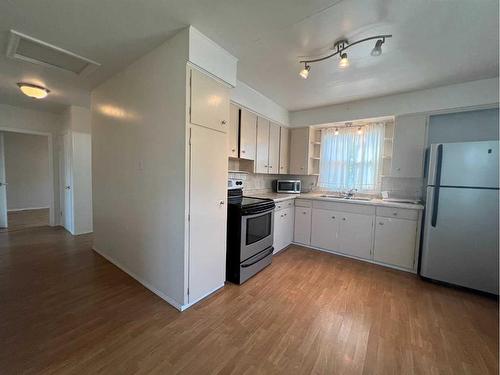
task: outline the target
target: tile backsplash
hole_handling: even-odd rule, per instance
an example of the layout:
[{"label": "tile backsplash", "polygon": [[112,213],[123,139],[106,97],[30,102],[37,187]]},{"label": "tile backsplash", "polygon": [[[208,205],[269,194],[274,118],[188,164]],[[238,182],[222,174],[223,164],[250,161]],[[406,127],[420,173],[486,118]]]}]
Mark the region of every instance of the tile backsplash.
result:
[{"label": "tile backsplash", "polygon": [[421,200],[423,195],[423,190],[424,178],[410,178],[388,177],[382,177],[381,191],[389,191],[390,197],[395,198],[402,198],[416,200]]}]

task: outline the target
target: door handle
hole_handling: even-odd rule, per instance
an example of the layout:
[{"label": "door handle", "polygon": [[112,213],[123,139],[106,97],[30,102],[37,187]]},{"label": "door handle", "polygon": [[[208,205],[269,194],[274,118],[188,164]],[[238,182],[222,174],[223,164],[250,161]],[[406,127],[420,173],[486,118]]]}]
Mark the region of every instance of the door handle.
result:
[{"label": "door handle", "polygon": [[219,201],[218,205],[219,203],[219,207],[220,206],[224,205],[226,203],[222,200],[220,201]]},{"label": "door handle", "polygon": [[65,186],[65,187],[66,190],[70,190],[71,187],[69,186]]},{"label": "door handle", "polygon": [[222,120],[221,123],[221,125],[226,125],[226,121],[224,120]]}]

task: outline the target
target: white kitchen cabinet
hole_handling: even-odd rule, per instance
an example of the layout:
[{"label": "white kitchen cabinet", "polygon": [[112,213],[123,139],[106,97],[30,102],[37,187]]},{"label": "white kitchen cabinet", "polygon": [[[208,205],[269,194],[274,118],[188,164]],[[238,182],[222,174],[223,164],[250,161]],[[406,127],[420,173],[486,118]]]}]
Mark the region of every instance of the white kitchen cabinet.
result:
[{"label": "white kitchen cabinet", "polygon": [[339,251],[345,254],[366,259],[371,259],[371,253],[373,233],[373,216],[351,213],[342,213],[340,215],[338,235]]},{"label": "white kitchen cabinet", "polygon": [[339,224],[339,213],[330,210],[318,209],[313,209],[312,214],[311,237],[311,245],[317,247],[328,250],[337,251],[339,250],[339,242],[338,238]]},{"label": "white kitchen cabinet", "polygon": [[263,118],[258,117],[257,122],[257,135],[256,152],[256,156],[255,173],[268,173],[269,151],[269,131],[270,125],[269,121]]},{"label": "white kitchen cabinet", "polygon": [[414,266],[416,237],[417,229],[417,220],[399,219],[376,216],[375,231],[374,260],[380,262],[408,269],[412,269]]},{"label": "white kitchen cabinet", "polygon": [[282,126],[280,129],[280,136],[279,159],[279,169],[278,174],[288,174],[289,172],[290,145],[290,129]]},{"label": "white kitchen cabinet", "polygon": [[190,123],[224,132],[228,132],[230,107],[229,100],[229,87],[206,75],[195,69],[191,69],[191,90]]},{"label": "white kitchen cabinet", "polygon": [[239,157],[242,159],[255,160],[256,152],[257,126],[257,115],[243,108],[241,109],[240,128],[240,148]]},{"label": "white kitchen cabinet", "polygon": [[289,245],[293,240],[294,216],[294,211],[293,207],[288,207],[275,212],[274,223],[274,254],[280,251]]},{"label": "white kitchen cabinet", "polygon": [[229,128],[228,129],[228,157],[238,158],[239,152],[238,142],[239,140],[239,115],[240,109],[236,106],[234,104],[230,104]]},{"label": "white kitchen cabinet", "polygon": [[393,177],[423,177],[423,171],[425,144],[426,125],[427,117],[424,115],[406,115],[396,117],[395,122],[393,143],[391,173],[389,174]]},{"label": "white kitchen cabinet", "polygon": [[279,174],[280,145],[280,126],[277,124],[271,122],[269,126],[269,133],[268,142],[269,146],[268,153],[268,174]]},{"label": "white kitchen cabinet", "polygon": [[307,207],[295,207],[294,238],[294,242],[302,244],[309,245],[311,237],[311,208]]},{"label": "white kitchen cabinet", "polygon": [[290,142],[290,174],[302,175],[306,175],[308,173],[309,155],[309,128],[297,128],[295,129],[291,129],[290,134],[291,139]]}]

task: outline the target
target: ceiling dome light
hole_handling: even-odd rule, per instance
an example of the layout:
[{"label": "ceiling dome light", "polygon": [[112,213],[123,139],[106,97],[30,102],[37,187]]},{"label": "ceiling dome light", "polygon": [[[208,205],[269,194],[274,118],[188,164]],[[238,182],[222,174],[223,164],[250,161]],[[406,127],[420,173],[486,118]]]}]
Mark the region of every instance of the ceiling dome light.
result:
[{"label": "ceiling dome light", "polygon": [[50,91],[50,90],[41,86],[36,85],[27,83],[23,83],[21,82],[17,84],[22,93],[29,97],[38,99],[42,99],[46,97]]},{"label": "ceiling dome light", "polygon": [[380,39],[376,42],[375,46],[371,52],[371,56],[380,56],[382,53],[382,45],[384,42],[384,40]]},{"label": "ceiling dome light", "polygon": [[341,59],[338,67],[345,68],[349,66],[349,61],[347,56],[347,52],[346,54],[345,52],[340,55]]},{"label": "ceiling dome light", "polygon": [[311,67],[309,65],[305,64],[304,69],[301,70],[299,74],[303,79],[307,79],[309,74],[310,70]]}]

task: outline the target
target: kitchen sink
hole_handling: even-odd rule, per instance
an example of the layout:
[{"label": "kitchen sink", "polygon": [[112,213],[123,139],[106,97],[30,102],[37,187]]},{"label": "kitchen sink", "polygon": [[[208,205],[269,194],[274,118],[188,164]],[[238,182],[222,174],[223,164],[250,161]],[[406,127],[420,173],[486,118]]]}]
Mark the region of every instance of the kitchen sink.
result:
[{"label": "kitchen sink", "polygon": [[373,198],[361,197],[348,197],[341,195],[334,195],[324,194],[320,196],[326,198],[339,199],[357,201],[371,201],[372,199]]}]

